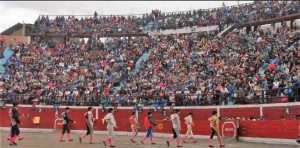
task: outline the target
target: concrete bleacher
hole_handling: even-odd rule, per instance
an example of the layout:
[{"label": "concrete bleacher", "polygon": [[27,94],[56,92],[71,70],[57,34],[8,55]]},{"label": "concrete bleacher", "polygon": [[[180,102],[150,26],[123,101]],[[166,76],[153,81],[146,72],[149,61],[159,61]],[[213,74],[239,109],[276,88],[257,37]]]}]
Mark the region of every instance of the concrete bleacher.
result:
[{"label": "concrete bleacher", "polygon": [[[149,51],[144,53],[137,61],[135,64],[135,66],[133,70],[136,71],[138,71],[141,66],[141,62],[144,61],[144,62],[148,60],[150,55],[150,53],[152,50],[151,48]],[[120,83],[120,85],[115,87],[115,89],[114,94],[115,94],[121,89],[122,85],[122,83]]]},{"label": "concrete bleacher", "polygon": [[139,59],[136,63],[135,66],[135,71],[138,71],[140,67],[142,61],[144,61],[144,62],[148,60],[149,58],[149,57],[151,50],[149,51],[144,53]]},{"label": "concrete bleacher", "polygon": [[255,30],[255,28],[254,26],[258,27],[265,26],[269,26],[273,23],[275,24],[275,28],[281,26],[281,22],[285,22],[289,27],[290,25],[291,20],[294,20],[296,24],[299,23],[300,15],[300,13],[296,13],[294,14],[286,15],[279,17],[270,19],[262,20],[254,22],[253,22],[242,24],[236,27],[234,26],[229,27],[228,29],[223,29],[225,30],[218,35],[221,36],[225,36],[230,32],[237,28],[239,29],[243,29],[247,27],[251,27],[251,30]]},{"label": "concrete bleacher", "polygon": [[156,31],[159,33],[164,35],[171,34],[179,34],[186,33],[201,32],[207,32],[215,30],[219,29],[218,28],[218,26],[216,25],[212,25],[214,26],[208,26],[204,27],[194,26],[192,28],[188,27],[186,27],[179,29],[172,29],[162,30]]}]

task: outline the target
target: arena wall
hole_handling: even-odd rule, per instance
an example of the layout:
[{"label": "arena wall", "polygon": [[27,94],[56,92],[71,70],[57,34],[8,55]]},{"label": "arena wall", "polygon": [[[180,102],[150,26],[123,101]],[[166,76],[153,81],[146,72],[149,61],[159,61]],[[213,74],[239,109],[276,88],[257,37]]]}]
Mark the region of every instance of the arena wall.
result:
[{"label": "arena wall", "polygon": [[[295,115],[300,113],[300,107],[299,103],[287,103],[283,104],[253,105],[219,107],[215,106],[205,107],[176,107],[181,109],[181,120],[190,112],[193,112],[195,125],[194,130],[194,135],[209,135],[210,133],[209,123],[207,120],[213,110],[218,110],[221,117],[249,117],[251,116],[256,118],[262,115],[267,119],[264,121],[241,121],[240,127],[241,131],[240,136],[243,137],[264,138],[287,139],[297,139],[300,131],[300,120],[292,119]],[[62,122],[60,119],[56,120],[54,110],[52,106],[38,106],[34,111],[30,105],[20,105],[18,109],[20,113],[22,123],[20,126],[21,128],[48,129],[53,129],[60,130],[62,127]],[[131,131],[128,119],[133,111],[133,107],[119,107],[115,113],[118,128],[115,130],[122,132],[129,132]],[[84,114],[87,110],[86,107],[76,107],[71,106],[70,116],[76,121],[76,124],[71,123],[71,130],[85,130],[85,121]],[[166,109],[167,117],[158,111],[153,114],[153,116],[158,126],[154,130],[155,133],[171,133],[171,123],[163,120],[170,115],[170,110]],[[100,107],[94,107],[94,116],[96,120],[94,127],[95,131],[103,131],[106,129],[106,125],[101,122],[106,113],[103,113]],[[232,136],[233,131],[235,131],[236,121],[229,120],[220,122],[220,131],[223,131],[223,135],[228,135]],[[1,118],[0,123],[0,127],[9,127],[10,123],[8,115],[8,112],[11,106],[7,106],[6,108],[0,109],[0,114]],[[143,120],[150,108],[145,108],[143,111],[138,113],[138,119],[141,126],[140,131],[145,131],[143,124]],[[40,121],[39,124],[34,124],[33,121],[34,117],[40,117]],[[186,127],[183,121],[182,124],[182,132],[186,132]],[[61,106],[58,114],[59,116],[63,111],[64,106]],[[276,120],[280,116],[284,116],[286,120]],[[233,122],[233,126],[223,124]],[[288,115],[286,112],[287,108],[289,108]]]}]

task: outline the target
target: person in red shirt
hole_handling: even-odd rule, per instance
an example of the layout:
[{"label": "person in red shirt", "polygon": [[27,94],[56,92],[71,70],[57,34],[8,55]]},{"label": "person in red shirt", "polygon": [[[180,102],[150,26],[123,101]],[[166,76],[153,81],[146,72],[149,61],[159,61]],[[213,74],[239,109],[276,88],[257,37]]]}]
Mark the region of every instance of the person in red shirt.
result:
[{"label": "person in red shirt", "polygon": [[152,126],[156,126],[156,122],[155,124],[153,117],[152,116],[152,112],[148,112],[148,116],[145,117],[144,121],[144,125],[146,128],[147,133],[145,137],[142,139],[141,143],[144,144],[144,142],[149,136],[150,138],[151,144],[157,144],[153,142],[153,137]]}]

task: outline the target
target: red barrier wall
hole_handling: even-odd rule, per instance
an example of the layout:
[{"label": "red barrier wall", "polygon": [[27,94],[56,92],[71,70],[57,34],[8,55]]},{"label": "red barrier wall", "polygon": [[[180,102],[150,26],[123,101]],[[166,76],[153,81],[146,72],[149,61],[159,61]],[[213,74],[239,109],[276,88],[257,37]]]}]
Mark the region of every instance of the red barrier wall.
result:
[{"label": "red barrier wall", "polygon": [[271,119],[278,119],[279,116],[284,116],[286,120],[287,119],[293,119],[294,115],[295,117],[295,112],[296,114],[300,114],[300,105],[293,105],[295,106],[290,106],[287,108],[290,108],[290,114],[288,115],[287,116],[286,111],[287,107],[284,106],[272,107],[263,107],[262,109],[263,115]]},{"label": "red barrier wall", "polygon": [[298,133],[300,130],[299,128],[300,122],[299,120],[287,120],[279,121],[275,120],[272,120],[268,121],[242,121],[240,126],[241,130],[242,131],[241,136],[250,137],[267,138],[271,138],[290,139],[294,139],[298,138]]},{"label": "red barrier wall", "polygon": [[[251,116],[255,117],[259,117],[261,110],[267,121],[241,121],[241,136],[248,137],[274,138],[293,139],[297,139],[300,122],[299,120],[293,120],[293,116],[299,113],[300,105],[289,105],[290,109],[290,115],[284,114],[285,113],[286,106],[251,107],[236,107],[238,108],[219,107],[220,117],[237,117],[235,116],[243,117],[247,117]],[[29,107],[20,106],[19,109],[20,114],[25,116],[29,114],[31,118],[21,117],[22,124],[19,126],[22,128],[40,128],[53,129],[54,127],[55,113],[52,107],[46,107],[43,112],[39,112],[38,109],[33,110]],[[208,108],[207,106],[203,108],[194,108],[190,109],[186,108],[181,109],[181,119],[183,120],[186,115],[190,112],[194,112],[194,118],[195,126],[193,130],[194,134],[199,135],[209,135],[210,133],[209,123],[207,120],[213,110],[218,110],[217,107]],[[118,109],[115,113],[118,129],[115,131],[131,131],[128,119],[134,109],[129,108],[125,109]],[[71,124],[71,129],[78,130],[85,130],[85,121],[84,114],[87,110],[86,108],[78,107],[71,107],[70,116],[78,123],[74,124]],[[153,129],[155,133],[171,133],[171,123],[162,120],[170,116],[170,110],[167,109],[167,116],[162,115],[159,111],[154,113],[153,116],[157,124],[161,124],[163,125],[162,129],[155,128]],[[8,115],[8,111],[12,107],[8,107],[0,110],[0,127],[9,127],[10,123]],[[102,113],[100,107],[98,110],[98,119],[95,123],[94,129],[102,131],[106,129],[106,125],[103,125],[101,120],[106,113]],[[148,110],[146,108],[143,112],[139,112],[138,116],[141,126],[140,131],[145,131],[143,124],[144,117],[147,115]],[[227,136],[232,135],[232,126],[229,125],[223,134]],[[40,124],[34,125],[32,119],[36,116],[41,117]],[[276,119],[283,114],[288,120],[282,121],[274,120]],[[186,133],[186,125],[182,121],[182,133]],[[62,112],[64,110],[60,107],[59,116]],[[96,119],[96,108],[93,112]],[[61,129],[61,125],[57,125],[57,129]],[[282,114],[278,114],[280,111]],[[219,126],[221,127],[223,123]]]},{"label": "red barrier wall", "polygon": [[260,108],[258,107],[249,107],[247,108],[220,108],[220,117],[237,117],[237,116],[241,118],[243,117],[247,118],[250,117],[259,117],[260,115]]}]

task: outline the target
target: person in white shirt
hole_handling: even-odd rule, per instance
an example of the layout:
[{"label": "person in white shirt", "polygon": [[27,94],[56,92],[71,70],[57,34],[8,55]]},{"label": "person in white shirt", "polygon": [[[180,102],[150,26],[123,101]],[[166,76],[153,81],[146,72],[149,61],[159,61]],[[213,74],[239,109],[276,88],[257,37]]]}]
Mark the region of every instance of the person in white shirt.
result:
[{"label": "person in white shirt", "polygon": [[169,99],[171,104],[170,109],[173,110],[175,105],[175,95],[172,93],[170,93],[170,98]]},{"label": "person in white shirt", "polygon": [[79,92],[76,88],[75,88],[73,92],[74,95],[77,96],[78,96]]},{"label": "person in white shirt", "polygon": [[226,87],[224,87],[221,89],[221,93],[226,94],[228,93],[228,91]]},{"label": "person in white shirt", "polygon": [[187,117],[185,117],[185,122],[187,126],[187,131],[185,137],[183,141],[185,143],[187,143],[186,140],[189,135],[191,135],[191,136],[193,143],[195,143],[198,141],[193,137],[192,126],[194,126],[194,125],[192,117],[193,119],[193,114],[191,111]]},{"label": "person in white shirt", "polygon": [[190,91],[186,88],[184,92],[185,95],[189,95],[190,93]]},{"label": "person in white shirt", "polygon": [[279,88],[280,82],[277,80],[273,82],[273,89],[275,89]]},{"label": "person in white shirt", "polygon": [[168,139],[167,141],[167,145],[169,146],[171,141],[175,139],[176,137],[177,139],[177,147],[182,147],[182,145],[180,143],[180,135],[181,127],[179,113],[180,115],[180,111],[179,109],[175,109],[174,113],[170,116],[172,122],[172,126],[173,136]]},{"label": "person in white shirt", "polygon": [[67,97],[70,93],[70,91],[68,89],[66,92],[65,90],[65,94]]},{"label": "person in white shirt", "polygon": [[85,95],[89,96],[90,95],[90,91],[88,89],[85,91]]},{"label": "person in white shirt", "polygon": [[109,142],[110,146],[110,147],[114,147],[116,146],[112,145],[112,139],[115,135],[114,130],[114,128],[117,128],[116,123],[116,121],[113,114],[115,110],[113,108],[109,108],[108,110],[108,114],[104,117],[104,120],[107,124],[107,130],[108,136],[103,142],[103,143],[106,147],[106,142]]},{"label": "person in white shirt", "polygon": [[79,138],[80,143],[82,143],[82,138],[84,138],[88,135],[90,135],[90,144],[94,144],[93,141],[93,126],[94,122],[93,120],[93,116],[92,109],[93,111],[92,107],[88,107],[88,112],[86,112],[84,116],[85,116],[86,120],[86,124],[87,132],[80,137]]}]

